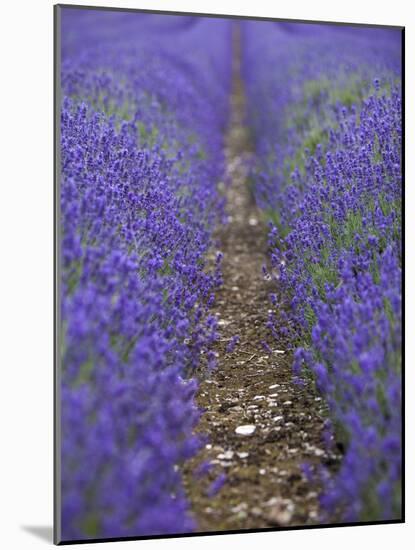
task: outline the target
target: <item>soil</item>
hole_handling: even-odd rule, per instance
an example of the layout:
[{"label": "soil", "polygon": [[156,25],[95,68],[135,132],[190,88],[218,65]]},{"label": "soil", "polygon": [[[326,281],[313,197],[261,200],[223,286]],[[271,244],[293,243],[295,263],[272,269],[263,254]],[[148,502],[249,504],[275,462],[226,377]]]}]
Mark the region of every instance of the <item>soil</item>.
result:
[{"label": "soil", "polygon": [[[238,38],[236,34],[235,43],[232,114],[226,140],[227,175],[230,182],[226,189],[228,223],[220,228],[217,236],[224,254],[223,267],[223,285],[217,293],[216,304],[213,310],[218,317],[221,336],[216,346],[218,365],[208,378],[200,382],[196,403],[204,411],[197,430],[207,435],[209,441],[199,454],[185,468],[184,483],[199,532],[272,528],[319,523],[318,484],[308,481],[302,471],[302,464],[318,465],[336,461],[338,457],[326,453],[322,439],[325,405],[310,383],[302,387],[294,383],[292,373],[292,355],[284,342],[273,342],[271,354],[264,350],[260,341],[269,339],[266,326],[270,305],[269,296],[276,282],[263,275],[262,267],[266,262],[267,228],[253,200],[247,180],[248,164],[252,154],[245,119],[245,100],[239,72]],[[208,494],[210,485],[221,473],[226,475],[225,482],[215,495]],[[237,426],[255,426],[253,435],[241,435],[235,432]],[[198,466],[208,461],[211,470],[201,477],[194,474]],[[227,352],[227,347],[234,334],[241,339],[232,352]]]}]

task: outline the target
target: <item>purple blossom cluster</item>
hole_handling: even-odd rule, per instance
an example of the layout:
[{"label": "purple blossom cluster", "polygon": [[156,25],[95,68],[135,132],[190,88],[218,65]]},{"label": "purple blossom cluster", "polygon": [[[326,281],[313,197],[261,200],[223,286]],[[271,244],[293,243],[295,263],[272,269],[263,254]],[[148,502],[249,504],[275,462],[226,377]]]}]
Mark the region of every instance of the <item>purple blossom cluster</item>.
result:
[{"label": "purple blossom cluster", "polygon": [[275,275],[274,310],[267,325],[275,337],[288,336],[294,344],[294,374],[297,379],[314,383],[328,405],[326,445],[342,450],[343,457],[335,473],[325,470],[314,472],[323,481],[322,520],[330,521],[333,515],[344,521],[368,521],[401,518],[401,346],[402,326],[401,281],[402,277],[401,204],[402,187],[401,168],[402,109],[400,83],[400,30],[348,29],[315,25],[262,24],[249,22],[244,24],[244,73],[247,85],[249,118],[255,139],[258,161],[253,173],[257,202],[270,222],[270,259]]},{"label": "purple blossom cluster", "polygon": [[230,27],[227,21],[62,8],[62,40],[61,169],[61,325],[62,341],[61,404],[62,540],[180,533],[194,529],[182,483],[180,466],[198,450],[202,441],[193,432],[200,414],[193,400],[197,386],[192,374],[216,336],[216,319],[208,313],[220,278],[220,259],[209,261],[212,249],[212,228],[222,211],[222,201],[215,187],[223,173],[222,138],[228,109],[230,50]]}]

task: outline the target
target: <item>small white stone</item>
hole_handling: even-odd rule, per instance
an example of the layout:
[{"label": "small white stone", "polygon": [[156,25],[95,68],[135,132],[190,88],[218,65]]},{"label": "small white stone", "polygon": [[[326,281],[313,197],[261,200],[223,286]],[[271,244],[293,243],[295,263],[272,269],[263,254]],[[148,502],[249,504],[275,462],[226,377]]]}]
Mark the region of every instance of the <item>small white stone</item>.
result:
[{"label": "small white stone", "polygon": [[247,503],[243,502],[231,508],[231,511],[234,513],[238,513],[247,509],[248,507]]},{"label": "small white stone", "polygon": [[254,226],[258,225],[258,220],[255,218],[250,218],[248,223],[249,223],[250,226]]},{"label": "small white stone", "polygon": [[271,419],[275,422],[278,422],[282,420],[283,420],[284,417],[281,415],[273,417],[273,419]]},{"label": "small white stone", "polygon": [[237,434],[245,436],[249,436],[253,434],[255,432],[256,428],[256,426],[254,425],[241,425],[236,428],[235,431]]},{"label": "small white stone", "polygon": [[230,450],[223,452],[218,455],[217,456],[218,459],[223,460],[232,460],[233,456],[234,456],[234,452]]},{"label": "small white stone", "polygon": [[270,386],[269,385],[269,389],[274,389],[280,387],[280,385],[278,384],[274,384]]},{"label": "small white stone", "polygon": [[258,395],[253,398],[254,402],[256,400],[261,400],[265,399],[265,396],[259,395]]},{"label": "small white stone", "polygon": [[244,459],[248,457],[249,455],[249,453],[247,452],[237,452],[237,454],[240,459]]},{"label": "small white stone", "polygon": [[272,507],[267,517],[269,522],[278,525],[287,525],[293,517],[294,506],[292,502],[286,499],[279,499]]},{"label": "small white stone", "polygon": [[325,454],[323,450],[316,448],[314,451],[314,455],[317,456],[323,456]]}]

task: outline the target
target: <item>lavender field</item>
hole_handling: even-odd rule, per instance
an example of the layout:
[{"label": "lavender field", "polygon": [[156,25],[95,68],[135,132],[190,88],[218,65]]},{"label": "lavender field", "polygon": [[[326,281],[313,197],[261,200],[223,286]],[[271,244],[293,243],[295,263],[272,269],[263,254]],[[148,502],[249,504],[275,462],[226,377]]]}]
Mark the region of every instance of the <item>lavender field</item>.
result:
[{"label": "lavender field", "polygon": [[61,8],[60,230],[61,460],[61,537],[62,541],[393,520],[401,520],[402,395],[402,172],[401,29],[292,23]]}]

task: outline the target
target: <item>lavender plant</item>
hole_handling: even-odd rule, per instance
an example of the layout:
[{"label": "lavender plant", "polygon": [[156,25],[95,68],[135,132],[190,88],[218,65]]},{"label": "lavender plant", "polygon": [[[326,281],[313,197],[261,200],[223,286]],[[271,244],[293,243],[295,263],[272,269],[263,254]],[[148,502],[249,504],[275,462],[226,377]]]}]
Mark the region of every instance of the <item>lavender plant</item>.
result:
[{"label": "lavender plant", "polygon": [[[227,22],[90,11],[62,8],[61,203],[61,269],[62,367],[61,380],[62,536],[63,540],[188,532],[194,528],[182,486],[180,466],[198,450],[202,440],[193,433],[200,414],[194,401],[197,382],[190,376],[216,336],[216,320],[208,314],[214,291],[220,280],[220,262],[210,264],[206,258],[212,247],[212,229],[222,210],[222,201],[215,187],[222,174],[222,135],[227,113],[230,55]],[[208,40],[214,31],[216,40]]]},{"label": "lavender plant", "polygon": [[[181,483],[181,464],[196,453],[203,441],[194,432],[200,413],[193,401],[197,385],[193,374],[203,361],[212,369],[216,359],[209,347],[216,337],[216,318],[208,314],[220,279],[220,253],[215,261],[207,261],[213,246],[212,232],[224,209],[216,186],[223,174],[223,133],[227,121],[230,84],[230,22],[215,19],[131,14],[62,8],[61,202],[62,434],[62,536],[64,540],[187,532],[195,528]],[[324,485],[322,521],[331,521],[333,509],[343,521],[399,518],[400,514],[401,326],[401,119],[399,33],[395,31],[249,22],[242,24],[243,72],[248,94],[248,115],[259,159],[251,175],[256,200],[270,223],[270,258],[277,281],[272,299],[275,309],[267,324],[275,337],[289,336],[295,347],[294,376],[314,382],[328,404],[327,445],[340,445],[345,452],[338,472],[318,471]],[[220,475],[208,490],[213,496],[225,482]],[[229,354],[238,346],[238,335],[227,344]]]},{"label": "lavender plant", "polygon": [[324,485],[321,520],[365,521],[401,518],[401,296],[401,139],[400,32],[377,29],[343,29],[312,25],[260,24],[247,21],[244,25],[244,73],[247,84],[250,123],[255,137],[258,162],[252,175],[255,196],[270,224],[270,259],[275,275],[274,311],[268,325],[274,337],[289,336],[294,344],[294,375],[301,379],[312,380],[327,402],[329,411],[327,445],[343,448],[343,458],[337,472],[317,471]]}]

